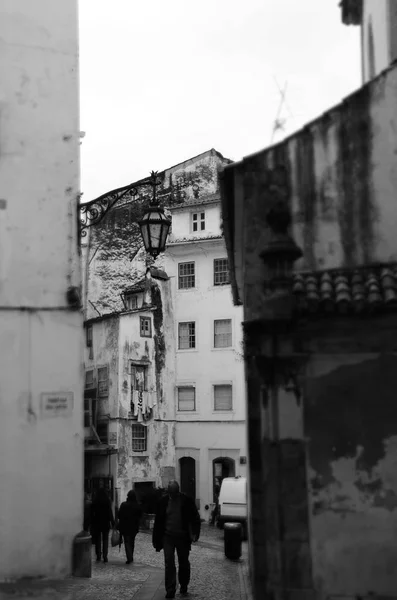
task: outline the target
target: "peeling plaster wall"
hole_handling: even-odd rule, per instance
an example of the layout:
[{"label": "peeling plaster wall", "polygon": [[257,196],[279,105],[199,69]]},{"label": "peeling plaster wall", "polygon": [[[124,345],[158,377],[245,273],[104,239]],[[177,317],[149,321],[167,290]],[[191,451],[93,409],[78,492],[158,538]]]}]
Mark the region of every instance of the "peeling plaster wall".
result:
[{"label": "peeling plaster wall", "polygon": [[[122,309],[120,293],[144,276],[146,267],[154,261],[144,252],[140,231],[137,222],[142,216],[144,208],[151,202],[151,187],[142,188],[137,197],[126,199],[117,204],[117,209],[111,210],[101,223],[90,229],[83,258],[83,268],[86,274],[85,287],[85,302],[86,318],[92,318],[98,315],[89,301],[91,301],[100,313],[104,314]],[[176,206],[182,204],[192,204],[219,192],[218,177],[218,167],[230,162],[214,150],[212,150],[164,171],[160,175],[163,179],[163,183],[158,192],[159,200],[167,206]],[[155,264],[162,265],[161,256]]]},{"label": "peeling plaster wall", "polygon": [[295,240],[305,253],[296,264],[296,269],[320,269],[355,266],[373,262],[397,260],[397,214],[395,210],[395,199],[397,187],[397,105],[395,101],[397,90],[397,67],[393,67],[346,99],[339,105],[280,144],[249,157],[234,167],[235,179],[235,203],[239,209],[244,208],[240,227],[237,223],[234,242],[236,256],[244,258],[244,264],[236,260],[243,270],[245,290],[241,290],[242,276],[237,272],[237,279],[240,283],[240,295],[244,302],[247,318],[255,318],[261,314],[262,298],[261,280],[264,276],[264,268],[259,255],[264,246],[267,235],[265,220],[267,210],[273,200],[268,170],[280,164],[286,166],[293,224],[292,229]]},{"label": "peeling plaster wall", "polygon": [[[175,431],[173,397],[169,390],[173,389],[174,357],[173,337],[166,334],[172,319],[172,307],[168,281],[154,281],[151,292],[153,310],[134,312],[120,316],[120,333],[119,346],[120,350],[119,403],[119,422],[117,487],[120,488],[122,500],[135,482],[146,481],[153,481],[157,487],[163,484],[164,468],[173,468],[175,464]],[[155,391],[157,403],[146,422],[148,429],[148,443],[146,452],[133,452],[131,425],[136,422],[130,419],[131,385],[131,361],[148,360],[148,390]],[[149,316],[152,320],[152,330],[153,334],[151,338],[140,337],[140,316]]]},{"label": "peeling plaster wall", "polygon": [[397,549],[397,409],[395,401],[397,354],[330,354],[322,353],[312,357],[308,366],[304,388],[305,416],[305,432],[309,442],[309,473],[312,517],[311,528],[314,577],[315,586],[321,597],[340,594],[355,596],[367,595],[371,593],[396,595],[397,579],[395,560]]},{"label": "peeling plaster wall", "polygon": [[[66,294],[69,286],[80,286],[80,277],[77,235],[77,197],[79,189],[78,33],[76,0],[66,0],[55,7],[49,0],[0,0],[0,182],[0,325],[1,339],[0,362],[0,580],[27,577],[61,578],[70,574],[73,538],[83,527],[83,508],[82,345],[82,314],[68,306]],[[50,399],[68,392],[69,403],[67,410],[51,411],[43,393]]]}]

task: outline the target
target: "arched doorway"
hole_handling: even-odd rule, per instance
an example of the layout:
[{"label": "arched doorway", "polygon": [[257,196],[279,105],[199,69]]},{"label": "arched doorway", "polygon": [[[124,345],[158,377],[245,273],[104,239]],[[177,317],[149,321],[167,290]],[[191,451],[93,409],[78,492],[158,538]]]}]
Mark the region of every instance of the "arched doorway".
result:
[{"label": "arched doorway", "polygon": [[185,494],[194,500],[196,499],[196,462],[194,458],[188,457],[183,457],[179,460],[180,470],[180,474],[181,492]]},{"label": "arched doorway", "polygon": [[213,501],[216,502],[217,485],[220,488],[222,481],[225,477],[235,477],[235,462],[233,459],[226,457],[220,457],[213,460]]}]

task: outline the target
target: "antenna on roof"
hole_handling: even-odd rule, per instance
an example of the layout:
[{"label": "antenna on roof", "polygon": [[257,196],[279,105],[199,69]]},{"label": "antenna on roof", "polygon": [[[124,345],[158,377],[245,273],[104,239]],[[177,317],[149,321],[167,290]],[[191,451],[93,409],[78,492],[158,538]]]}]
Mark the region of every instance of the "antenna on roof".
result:
[{"label": "antenna on roof", "polygon": [[271,143],[273,143],[276,132],[281,131],[285,131],[285,126],[287,121],[287,117],[282,117],[282,111],[284,106],[289,113],[289,117],[293,117],[292,112],[287,103],[286,98],[286,94],[288,82],[286,81],[282,90],[279,84],[277,79],[274,75],[274,80],[280,95],[280,101],[275,119],[273,123],[273,126],[271,138]]}]

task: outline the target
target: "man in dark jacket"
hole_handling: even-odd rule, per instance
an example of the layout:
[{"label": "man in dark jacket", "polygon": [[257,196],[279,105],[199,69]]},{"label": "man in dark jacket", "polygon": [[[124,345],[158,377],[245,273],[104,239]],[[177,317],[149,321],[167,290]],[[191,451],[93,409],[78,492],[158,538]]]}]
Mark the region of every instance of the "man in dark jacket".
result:
[{"label": "man in dark jacket", "polygon": [[108,550],[109,532],[111,527],[114,527],[115,523],[110,499],[105,489],[103,488],[99,488],[92,503],[91,510],[91,530],[95,540],[95,546],[96,550],[97,562],[101,561],[101,552],[102,550],[103,560],[106,564],[108,561]]},{"label": "man in dark jacket", "polygon": [[133,556],[135,545],[135,539],[139,530],[139,526],[142,513],[142,510],[137,501],[135,492],[132,490],[127,493],[127,500],[121,504],[118,514],[118,528],[123,537],[127,561],[126,564],[133,562]]},{"label": "man in dark jacket", "polygon": [[176,591],[176,580],[175,549],[178,556],[179,569],[178,576],[181,594],[186,596],[190,578],[190,568],[189,555],[191,548],[191,543],[199,540],[201,524],[200,517],[194,501],[179,491],[179,484],[175,481],[171,481],[168,486],[168,494],[160,500],[157,508],[153,531],[153,545],[157,552],[164,549],[166,598],[174,598]]}]

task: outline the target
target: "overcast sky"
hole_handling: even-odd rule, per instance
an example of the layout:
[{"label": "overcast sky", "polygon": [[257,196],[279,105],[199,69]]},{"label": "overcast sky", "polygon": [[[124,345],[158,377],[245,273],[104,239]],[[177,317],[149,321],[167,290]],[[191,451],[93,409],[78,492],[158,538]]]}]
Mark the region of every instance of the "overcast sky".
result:
[{"label": "overcast sky", "polygon": [[287,119],[284,134],[277,133],[274,142],[318,116],[361,85],[359,28],[342,25],[338,0],[80,0],[80,64],[81,130],[86,133],[81,146],[81,158],[83,203],[107,191],[147,176],[151,170],[162,170],[212,148],[235,161],[269,145],[280,100],[275,78],[281,87],[287,82],[286,101],[281,117]]}]

